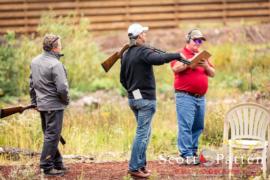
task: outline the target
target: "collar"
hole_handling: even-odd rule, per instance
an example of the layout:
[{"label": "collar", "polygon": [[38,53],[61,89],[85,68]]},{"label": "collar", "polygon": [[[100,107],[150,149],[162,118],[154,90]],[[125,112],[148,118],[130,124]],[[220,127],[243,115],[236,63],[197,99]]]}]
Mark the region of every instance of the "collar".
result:
[{"label": "collar", "polygon": [[44,53],[45,55],[53,57],[58,59],[59,61],[61,57],[65,55],[57,52],[49,51],[44,51]]},{"label": "collar", "polygon": [[183,49],[184,53],[185,54],[190,55],[194,55],[196,54],[185,46]]}]

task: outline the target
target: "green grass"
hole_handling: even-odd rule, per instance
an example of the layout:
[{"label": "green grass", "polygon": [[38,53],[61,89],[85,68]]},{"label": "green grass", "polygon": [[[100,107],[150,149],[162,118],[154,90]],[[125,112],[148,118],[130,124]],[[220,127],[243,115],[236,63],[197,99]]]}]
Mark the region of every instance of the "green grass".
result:
[{"label": "green grass", "polygon": [[[123,157],[116,157],[116,159],[126,159],[130,151],[136,127],[135,119],[133,114],[127,105],[125,106],[116,103],[114,104],[104,104],[99,108],[94,110],[86,109],[69,109],[65,112],[64,125],[62,134],[68,143],[65,147],[61,146],[61,151],[65,154],[98,155],[103,153],[110,152],[117,154],[124,154]],[[39,115],[36,111],[29,111],[21,115],[12,116],[2,121],[0,128],[0,147],[5,146],[18,147],[24,149],[30,149],[36,151],[40,151],[42,146],[42,134]],[[151,142],[148,149],[149,157],[154,160],[162,153],[169,154],[173,154],[177,153],[177,124],[174,100],[158,101],[157,113],[154,116]],[[222,142],[223,119],[223,115],[226,108],[222,106],[208,106],[208,113],[206,117],[206,126],[202,137],[201,146],[212,145],[220,146]]]}]

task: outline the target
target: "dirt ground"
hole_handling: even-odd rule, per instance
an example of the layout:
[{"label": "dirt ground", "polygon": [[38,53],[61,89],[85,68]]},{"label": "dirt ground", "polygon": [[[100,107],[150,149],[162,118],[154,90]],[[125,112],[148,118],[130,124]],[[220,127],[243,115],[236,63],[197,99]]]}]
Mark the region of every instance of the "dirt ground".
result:
[{"label": "dirt ground", "polygon": [[[69,170],[64,176],[60,177],[45,177],[41,175],[37,167],[33,167],[35,175],[31,179],[65,179],[69,180],[78,179],[101,180],[112,180],[129,179],[133,179],[127,175],[128,162],[107,162],[105,163],[71,163],[67,164]],[[202,164],[197,166],[193,166],[181,165],[174,163],[169,164],[162,163],[158,161],[150,161],[148,164],[148,168],[152,171],[152,175],[150,179],[164,179],[168,180],[191,179],[228,179],[228,173],[227,166],[223,169],[221,164],[218,165],[216,164],[210,167],[206,167],[206,166]],[[260,165],[256,164],[252,164],[244,167],[239,167],[241,166],[235,164],[232,172],[234,178],[239,179],[247,179],[250,177],[259,176],[261,173],[260,169]],[[23,166],[19,167],[9,166],[0,166],[0,175],[8,180],[13,179],[11,174],[17,171],[17,178],[22,176],[19,170],[24,168]]]}]

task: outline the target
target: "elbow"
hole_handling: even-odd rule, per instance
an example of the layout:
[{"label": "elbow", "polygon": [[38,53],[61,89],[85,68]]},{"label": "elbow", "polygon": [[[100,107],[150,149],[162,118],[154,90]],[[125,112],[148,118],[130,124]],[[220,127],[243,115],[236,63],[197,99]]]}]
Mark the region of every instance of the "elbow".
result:
[{"label": "elbow", "polygon": [[180,67],[173,67],[172,70],[174,73],[178,73],[184,70],[186,70]]},{"label": "elbow", "polygon": [[178,69],[172,68],[172,70],[174,73],[178,73],[180,71],[176,70]]}]

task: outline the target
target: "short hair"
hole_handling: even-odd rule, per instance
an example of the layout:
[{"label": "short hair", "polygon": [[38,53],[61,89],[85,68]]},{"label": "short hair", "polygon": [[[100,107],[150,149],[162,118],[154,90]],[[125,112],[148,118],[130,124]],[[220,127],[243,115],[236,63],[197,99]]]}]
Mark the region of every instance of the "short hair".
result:
[{"label": "short hair", "polygon": [[43,50],[47,51],[51,51],[53,48],[57,48],[59,44],[58,43],[59,38],[60,40],[60,36],[52,34],[47,34],[44,36],[43,43]]}]

